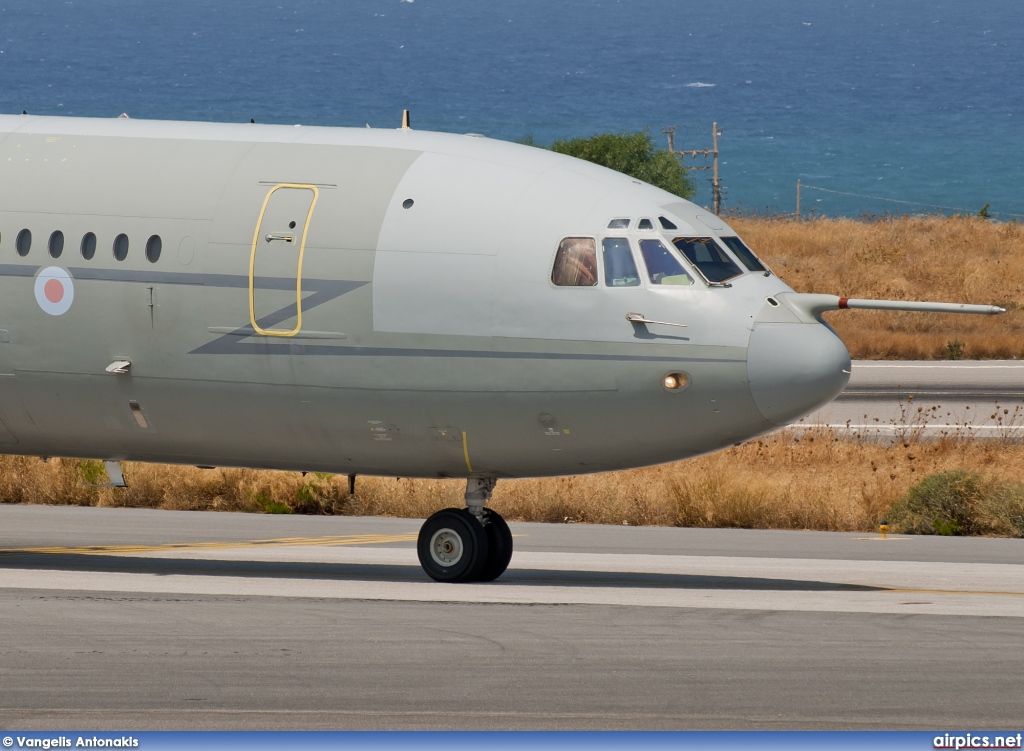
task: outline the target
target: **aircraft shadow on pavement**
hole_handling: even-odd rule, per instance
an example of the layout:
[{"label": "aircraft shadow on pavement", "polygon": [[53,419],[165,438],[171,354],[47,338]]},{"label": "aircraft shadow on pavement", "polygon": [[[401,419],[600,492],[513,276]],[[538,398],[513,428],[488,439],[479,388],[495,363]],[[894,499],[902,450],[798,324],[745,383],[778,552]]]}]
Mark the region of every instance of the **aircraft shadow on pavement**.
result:
[{"label": "aircraft shadow on pavement", "polygon": [[[188,559],[61,553],[20,552],[10,549],[0,556],[0,569],[27,569],[164,575],[221,576],[255,578],[314,579],[336,581],[424,582],[429,580],[419,565],[243,560]],[[636,588],[746,590],[844,591],[885,591],[884,587],[832,582],[752,577],[627,572],[604,572],[509,568],[502,577],[491,585]]]}]

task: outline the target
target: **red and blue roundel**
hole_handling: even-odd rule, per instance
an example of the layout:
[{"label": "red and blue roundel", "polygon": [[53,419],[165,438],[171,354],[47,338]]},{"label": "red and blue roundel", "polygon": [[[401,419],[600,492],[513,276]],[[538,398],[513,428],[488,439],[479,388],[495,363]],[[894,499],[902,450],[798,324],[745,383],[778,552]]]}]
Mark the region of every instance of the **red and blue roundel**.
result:
[{"label": "red and blue roundel", "polygon": [[34,289],[35,297],[42,310],[51,315],[58,316],[64,314],[71,307],[74,296],[74,290],[72,278],[63,268],[50,266],[42,270],[36,278]]}]

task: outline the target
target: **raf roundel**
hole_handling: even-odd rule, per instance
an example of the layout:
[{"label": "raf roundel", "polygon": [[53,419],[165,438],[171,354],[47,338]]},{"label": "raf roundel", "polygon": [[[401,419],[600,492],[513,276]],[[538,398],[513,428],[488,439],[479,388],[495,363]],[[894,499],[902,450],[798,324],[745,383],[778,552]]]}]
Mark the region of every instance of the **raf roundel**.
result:
[{"label": "raf roundel", "polygon": [[36,300],[42,310],[51,315],[58,316],[64,314],[71,307],[74,296],[74,290],[72,278],[62,267],[47,267],[40,272],[35,281],[34,291]]}]

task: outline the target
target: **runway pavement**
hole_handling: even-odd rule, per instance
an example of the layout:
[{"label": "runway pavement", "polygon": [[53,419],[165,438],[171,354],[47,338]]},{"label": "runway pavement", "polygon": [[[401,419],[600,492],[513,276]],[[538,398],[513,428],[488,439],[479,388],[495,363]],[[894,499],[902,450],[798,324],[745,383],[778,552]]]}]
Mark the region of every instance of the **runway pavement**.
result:
[{"label": "runway pavement", "polygon": [[494,584],[448,585],[432,582],[420,571],[414,550],[418,520],[308,517],[0,505],[0,727],[23,729],[116,728],[460,728],[668,729],[703,728],[1007,728],[1024,723],[1024,540],[887,537],[851,534],[512,524],[517,549],[509,572]]},{"label": "runway pavement", "polygon": [[835,401],[800,421],[799,425],[826,426],[837,430],[874,438],[915,435],[922,436],[953,435],[983,438],[1024,438],[1024,361],[854,361],[849,385]]}]

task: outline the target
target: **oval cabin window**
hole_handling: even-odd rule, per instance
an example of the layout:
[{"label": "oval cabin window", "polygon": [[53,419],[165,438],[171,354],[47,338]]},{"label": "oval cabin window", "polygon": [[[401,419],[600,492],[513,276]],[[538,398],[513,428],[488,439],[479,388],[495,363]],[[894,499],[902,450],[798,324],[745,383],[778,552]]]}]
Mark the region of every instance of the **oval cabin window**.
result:
[{"label": "oval cabin window", "polygon": [[64,236],[62,232],[58,230],[53,232],[49,238],[48,249],[50,256],[55,259],[60,257],[63,251],[64,245]]},{"label": "oval cabin window", "polygon": [[16,240],[16,248],[19,256],[26,257],[30,250],[32,239],[31,231],[27,229],[23,229],[19,233]]},{"label": "oval cabin window", "polygon": [[129,241],[128,236],[122,233],[115,238],[113,245],[113,254],[116,260],[120,261],[124,261],[127,256],[129,248]]},{"label": "oval cabin window", "polygon": [[162,246],[161,238],[157,235],[152,235],[147,242],[145,254],[148,261],[152,263],[156,263],[160,257]]},{"label": "oval cabin window", "polygon": [[80,248],[82,257],[86,260],[91,260],[95,254],[97,242],[95,233],[89,232],[83,236]]}]

